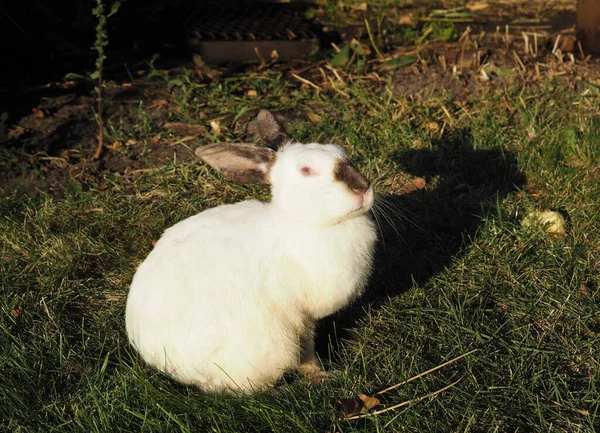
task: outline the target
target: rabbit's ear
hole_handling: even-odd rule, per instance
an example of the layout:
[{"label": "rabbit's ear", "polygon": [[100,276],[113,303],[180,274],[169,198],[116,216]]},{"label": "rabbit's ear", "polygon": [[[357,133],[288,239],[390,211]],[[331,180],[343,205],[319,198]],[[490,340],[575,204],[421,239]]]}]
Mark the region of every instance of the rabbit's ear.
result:
[{"label": "rabbit's ear", "polygon": [[294,140],[286,133],[286,132],[281,124],[269,110],[261,110],[257,116],[258,130],[260,137],[266,146],[274,150],[284,147]]},{"label": "rabbit's ear", "polygon": [[242,184],[257,183],[270,184],[270,170],[276,158],[276,152],[271,149],[250,144],[218,143],[200,147],[196,149],[195,154],[206,162],[214,169],[220,172],[229,180]]}]

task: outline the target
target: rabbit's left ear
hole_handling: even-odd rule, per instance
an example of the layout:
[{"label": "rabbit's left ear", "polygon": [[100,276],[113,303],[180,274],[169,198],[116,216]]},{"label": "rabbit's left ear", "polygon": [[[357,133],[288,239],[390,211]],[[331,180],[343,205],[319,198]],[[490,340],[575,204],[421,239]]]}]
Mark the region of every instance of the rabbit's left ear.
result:
[{"label": "rabbit's left ear", "polygon": [[227,179],[238,183],[247,184],[255,183],[270,184],[270,170],[276,158],[276,152],[271,149],[250,144],[217,143],[197,148],[195,154],[206,162],[214,169],[222,173]]}]

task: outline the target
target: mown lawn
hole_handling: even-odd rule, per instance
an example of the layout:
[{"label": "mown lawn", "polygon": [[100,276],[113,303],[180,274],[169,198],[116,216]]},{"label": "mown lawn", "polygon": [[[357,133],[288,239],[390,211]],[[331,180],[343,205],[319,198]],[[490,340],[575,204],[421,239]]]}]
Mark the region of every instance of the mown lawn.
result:
[{"label": "mown lawn", "polygon": [[[553,58],[556,70],[569,70],[568,74],[543,74],[531,80],[536,62],[527,63],[528,73],[492,74],[489,82],[479,78],[478,71],[421,70],[416,92],[407,96],[401,89],[411,73],[404,69],[375,70],[375,66],[353,65],[325,68],[323,61],[303,76],[320,90],[277,68],[250,69],[215,80],[189,72],[171,73],[164,82],[180,77],[171,90],[167,120],[203,124],[209,132],[176,146],[194,147],[217,141],[253,139],[250,134],[234,132],[234,121],[263,107],[286,115],[288,128],[298,140],[342,143],[362,171],[376,183],[380,201],[375,212],[381,235],[375,272],[365,296],[345,311],[319,324],[318,353],[331,377],[319,386],[291,374],[274,390],[249,396],[211,396],[180,385],[144,365],[128,344],[124,330],[124,309],[130,277],[165,228],[208,207],[254,197],[268,199],[268,189],[231,184],[199,162],[173,163],[173,157],[152,165],[129,182],[107,171],[103,186],[76,183],[57,193],[43,192],[33,197],[7,187],[0,196],[0,430],[15,432],[51,431],[202,432],[206,431],[345,432],[407,431],[412,432],[592,432],[600,430],[600,110],[597,84],[599,65],[566,65]],[[468,356],[383,394],[374,412],[408,400],[405,406],[357,419],[345,420],[338,400],[374,394],[473,350]],[[109,142],[133,140],[141,147],[155,137],[170,137],[142,104],[129,114],[139,120],[137,129],[125,128],[114,117],[106,129]],[[521,227],[529,212],[558,209],[567,219],[566,235],[550,236],[542,226]],[[321,67],[332,84],[328,87],[315,80]],[[419,398],[453,384],[450,388],[424,400]],[[467,80],[463,93],[451,90]],[[330,52],[316,60],[329,60]]]}]

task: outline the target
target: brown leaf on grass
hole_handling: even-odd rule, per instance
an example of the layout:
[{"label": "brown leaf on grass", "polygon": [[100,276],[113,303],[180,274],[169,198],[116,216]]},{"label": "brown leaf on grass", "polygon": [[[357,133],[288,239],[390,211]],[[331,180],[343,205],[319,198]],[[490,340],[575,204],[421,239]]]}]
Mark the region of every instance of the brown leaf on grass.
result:
[{"label": "brown leaf on grass", "polygon": [[422,189],[426,187],[426,182],[424,178],[418,177],[413,180],[413,182],[414,186],[418,189]]},{"label": "brown leaf on grass", "polygon": [[592,290],[585,284],[581,284],[578,289],[577,291],[578,293],[579,294],[583,296],[590,297],[592,296]]},{"label": "brown leaf on grass", "polygon": [[425,188],[426,186],[426,181],[425,179],[420,177],[416,177],[409,182],[405,183],[401,190],[401,193],[406,194],[417,190],[421,190]]},{"label": "brown leaf on grass", "polygon": [[361,4],[357,5],[349,5],[350,9],[354,11],[366,12],[368,10],[368,6],[367,2],[362,2]]},{"label": "brown leaf on grass", "polygon": [[11,314],[13,318],[15,321],[19,319],[21,315],[22,311],[22,307],[20,306],[19,306],[16,308],[11,309]]},{"label": "brown leaf on grass", "polygon": [[26,131],[26,129],[18,125],[15,125],[11,126],[8,132],[8,138],[11,139],[17,139],[24,135]]},{"label": "brown leaf on grass", "polygon": [[361,411],[364,407],[364,403],[360,399],[354,398],[344,398],[340,399],[336,399],[335,403],[337,407],[334,407],[334,410],[341,411],[343,415],[347,418],[355,415],[361,413]]},{"label": "brown leaf on grass", "polygon": [[163,125],[163,127],[171,132],[176,135],[181,136],[197,136],[202,134],[206,132],[206,128],[202,125],[180,122],[168,122]]},{"label": "brown leaf on grass", "polygon": [[211,131],[217,134],[217,135],[220,134],[223,128],[221,124],[216,120],[214,120],[210,122]]},{"label": "brown leaf on grass", "polygon": [[36,107],[32,109],[32,111],[35,117],[41,119],[47,117],[48,115],[49,114],[47,109],[43,108]]},{"label": "brown leaf on grass", "polygon": [[359,393],[355,398],[347,398],[337,399],[335,403],[338,406],[333,408],[341,411],[344,417],[348,418],[365,413],[380,404],[380,400],[378,398]]},{"label": "brown leaf on grass", "polygon": [[433,134],[437,133],[440,129],[440,125],[436,122],[434,121],[430,121],[424,124],[425,127],[429,132]]},{"label": "brown leaf on grass", "polygon": [[168,106],[170,103],[169,101],[163,98],[160,98],[152,100],[152,103],[149,108],[155,108],[159,107],[159,108]]},{"label": "brown leaf on grass", "polygon": [[410,14],[406,14],[408,15],[402,15],[398,20],[397,24],[403,26],[412,26],[415,24]]},{"label": "brown leaf on grass", "polygon": [[117,150],[123,146],[123,143],[120,141],[116,141],[104,147],[108,148],[108,149],[113,151]]},{"label": "brown leaf on grass", "polygon": [[370,410],[380,404],[380,400],[378,398],[369,396],[364,394],[357,394],[357,397],[362,401],[364,405],[364,409],[369,410]]},{"label": "brown leaf on grass", "polygon": [[307,115],[308,118],[311,122],[316,123],[320,123],[321,121],[321,116],[313,112],[308,112]]}]

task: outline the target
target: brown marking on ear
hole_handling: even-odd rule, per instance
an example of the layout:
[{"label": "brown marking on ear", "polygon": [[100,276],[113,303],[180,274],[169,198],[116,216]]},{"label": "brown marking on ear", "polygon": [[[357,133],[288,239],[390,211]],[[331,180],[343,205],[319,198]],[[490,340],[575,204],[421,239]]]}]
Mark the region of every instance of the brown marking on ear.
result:
[{"label": "brown marking on ear", "polygon": [[195,154],[206,162],[214,169],[222,173],[227,179],[242,184],[255,183],[270,184],[269,174],[276,157],[276,152],[270,149],[250,144],[218,143],[200,147],[196,149]]},{"label": "brown marking on ear", "polygon": [[363,193],[370,187],[370,183],[358,170],[351,162],[345,159],[340,159],[336,161],[334,169],[334,175],[335,179],[347,185],[352,190],[358,193]]},{"label": "brown marking on ear", "polygon": [[262,141],[264,142],[266,146],[274,150],[281,148],[293,141],[293,140],[287,133],[281,124],[269,110],[261,110],[257,116],[258,131]]}]

